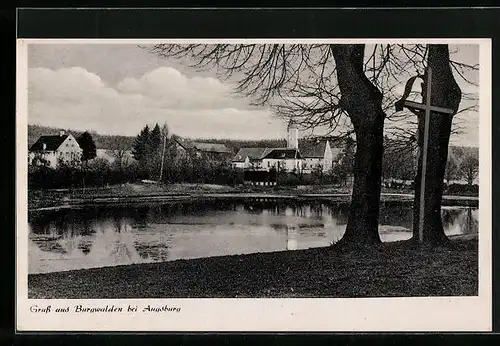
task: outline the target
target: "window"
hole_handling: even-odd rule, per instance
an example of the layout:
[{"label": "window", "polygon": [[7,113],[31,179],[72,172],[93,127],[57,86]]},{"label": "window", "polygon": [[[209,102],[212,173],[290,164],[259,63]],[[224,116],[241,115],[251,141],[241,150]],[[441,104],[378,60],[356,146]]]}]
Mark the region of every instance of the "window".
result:
[{"label": "window", "polygon": [[271,166],[271,162],[269,160],[267,163],[268,165],[266,166],[270,167]]}]

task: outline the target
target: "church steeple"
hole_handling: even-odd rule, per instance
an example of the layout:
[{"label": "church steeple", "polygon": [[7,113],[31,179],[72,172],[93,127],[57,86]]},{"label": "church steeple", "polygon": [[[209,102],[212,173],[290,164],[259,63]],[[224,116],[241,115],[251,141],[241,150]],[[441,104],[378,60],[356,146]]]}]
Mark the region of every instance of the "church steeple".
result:
[{"label": "church steeple", "polygon": [[290,120],[288,124],[287,131],[288,131],[287,140],[287,148],[296,149],[298,149],[298,125],[292,120]]}]

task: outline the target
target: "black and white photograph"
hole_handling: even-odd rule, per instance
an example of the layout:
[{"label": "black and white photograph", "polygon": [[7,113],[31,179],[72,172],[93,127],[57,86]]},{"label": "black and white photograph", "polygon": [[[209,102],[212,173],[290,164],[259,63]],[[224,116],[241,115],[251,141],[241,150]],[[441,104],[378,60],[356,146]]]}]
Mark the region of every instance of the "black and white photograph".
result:
[{"label": "black and white photograph", "polygon": [[[491,230],[489,202],[482,187],[490,185],[488,165],[490,132],[480,131],[490,120],[488,43],[483,40],[244,40],[50,40],[22,40],[19,71],[25,77],[18,86],[27,96],[18,114],[18,176],[26,205],[18,216],[18,293],[23,313],[41,325],[51,320],[62,323],[71,317],[57,313],[58,303],[80,322],[96,316],[96,329],[121,318],[129,318],[130,328],[180,328],[183,313],[197,315],[187,329],[224,328],[221,319],[238,324],[227,329],[243,330],[241,315],[252,314],[248,326],[284,315],[293,320],[286,328],[300,329],[296,315],[308,316],[305,328],[332,329],[332,321],[313,322],[330,311],[343,329],[377,328],[374,316],[387,314],[407,328],[427,328],[435,317],[443,328],[480,328],[479,310],[489,316]],[[409,314],[431,306],[436,310],[416,322],[397,317],[404,311]],[[374,311],[361,322],[365,302]],[[149,320],[169,318],[169,326]],[[217,313],[217,301],[226,313],[225,318]],[[143,317],[128,317],[134,307]],[[459,299],[452,313],[440,309],[448,308]],[[450,316],[463,320],[456,323],[444,320]],[[460,307],[467,302],[477,312]]]}]

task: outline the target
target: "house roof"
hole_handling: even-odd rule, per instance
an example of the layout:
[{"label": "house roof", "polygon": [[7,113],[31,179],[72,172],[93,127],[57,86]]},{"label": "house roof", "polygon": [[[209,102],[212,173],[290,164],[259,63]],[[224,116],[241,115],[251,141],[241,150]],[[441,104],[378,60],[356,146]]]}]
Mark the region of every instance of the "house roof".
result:
[{"label": "house roof", "polygon": [[188,139],[186,139],[176,135],[173,135],[172,138],[174,140],[182,147],[187,150],[198,150],[204,152],[210,153],[229,154],[234,153],[224,144],[214,143],[194,142]]},{"label": "house roof", "polygon": [[194,147],[199,150],[205,152],[217,153],[224,154],[231,154],[233,153],[225,144],[211,143],[193,142]]},{"label": "house roof", "polygon": [[298,159],[302,158],[301,154],[300,154],[299,150],[295,149],[285,148],[271,148],[263,154],[262,158],[271,159],[293,159],[297,158]]},{"label": "house roof", "polygon": [[[54,151],[58,149],[63,142],[67,139],[69,135],[65,134],[66,135],[46,135],[42,136],[30,147],[29,151]],[[45,143],[45,150],[43,147]]]},{"label": "house roof", "polygon": [[232,160],[234,162],[243,162],[245,161],[247,157],[251,160],[256,160],[261,159],[263,155],[269,149],[265,148],[240,148],[239,150]]},{"label": "house roof", "polygon": [[321,139],[304,139],[299,141],[299,147],[300,153],[303,158],[323,158],[324,156],[326,145],[329,140]]},{"label": "house roof", "polygon": [[192,141],[188,140],[176,135],[172,135],[171,139],[172,139],[176,142],[183,148],[187,150],[192,149],[194,149],[194,144]]}]

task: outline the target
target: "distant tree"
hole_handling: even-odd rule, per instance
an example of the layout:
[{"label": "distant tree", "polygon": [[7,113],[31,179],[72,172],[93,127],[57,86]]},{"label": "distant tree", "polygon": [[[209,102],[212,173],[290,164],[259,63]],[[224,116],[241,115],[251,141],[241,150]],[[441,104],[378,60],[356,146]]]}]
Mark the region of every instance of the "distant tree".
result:
[{"label": "distant tree", "polygon": [[86,131],[80,135],[77,139],[78,142],[82,150],[83,150],[82,155],[82,160],[85,162],[95,158],[97,154],[96,153],[96,146],[91,134],[87,131]]},{"label": "distant tree", "polygon": [[458,178],[459,176],[459,165],[458,161],[456,157],[452,155],[450,155],[447,161],[446,167],[445,170],[445,177],[447,184],[450,184],[450,181]]},{"label": "distant tree", "polygon": [[150,130],[148,125],[146,125],[141,131],[139,135],[136,138],[133,145],[133,155],[136,160],[141,163],[142,163],[146,160],[147,154],[149,150],[150,136]]},{"label": "distant tree", "polygon": [[355,144],[353,140],[348,137],[345,141],[344,147],[336,163],[333,164],[330,173],[333,177],[340,184],[344,186],[349,176],[352,174],[354,164]]},{"label": "distant tree", "polygon": [[463,160],[460,165],[460,171],[461,177],[465,179],[467,182],[469,186],[471,186],[476,178],[477,178],[479,171],[479,163],[478,158],[472,155],[467,155]]},{"label": "distant tree", "polygon": [[151,131],[149,140],[150,144],[150,148],[152,153],[156,154],[156,152],[161,151],[162,139],[162,132],[158,124],[156,124],[152,131]]}]

